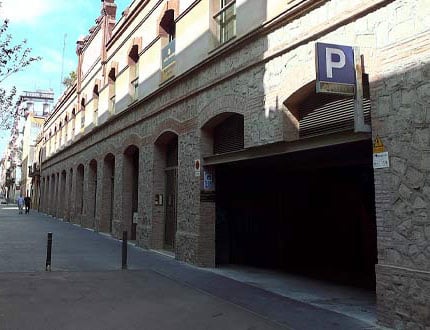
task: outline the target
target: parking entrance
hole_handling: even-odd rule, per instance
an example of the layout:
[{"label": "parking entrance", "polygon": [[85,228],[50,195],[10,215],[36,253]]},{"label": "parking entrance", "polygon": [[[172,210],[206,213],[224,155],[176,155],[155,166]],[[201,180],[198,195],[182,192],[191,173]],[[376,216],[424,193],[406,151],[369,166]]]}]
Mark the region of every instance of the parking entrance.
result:
[{"label": "parking entrance", "polygon": [[371,147],[371,140],[365,140],[282,155],[219,165],[216,169],[217,190],[216,195],[216,265],[233,264],[275,269],[340,283],[374,289],[375,284],[376,242],[376,231],[374,205],[374,190]]}]

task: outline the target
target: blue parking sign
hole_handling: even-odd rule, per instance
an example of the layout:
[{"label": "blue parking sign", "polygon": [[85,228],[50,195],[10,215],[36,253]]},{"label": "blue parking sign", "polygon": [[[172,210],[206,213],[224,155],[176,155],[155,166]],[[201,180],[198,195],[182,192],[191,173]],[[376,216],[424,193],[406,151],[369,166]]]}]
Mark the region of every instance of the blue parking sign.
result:
[{"label": "blue parking sign", "polygon": [[[347,46],[323,43],[316,43],[317,86],[322,87],[321,92],[329,92],[336,93],[336,89],[339,89],[340,94],[349,94],[353,92],[356,81],[354,58],[354,52],[353,47]],[[346,85],[344,86],[338,86],[340,85]]]}]

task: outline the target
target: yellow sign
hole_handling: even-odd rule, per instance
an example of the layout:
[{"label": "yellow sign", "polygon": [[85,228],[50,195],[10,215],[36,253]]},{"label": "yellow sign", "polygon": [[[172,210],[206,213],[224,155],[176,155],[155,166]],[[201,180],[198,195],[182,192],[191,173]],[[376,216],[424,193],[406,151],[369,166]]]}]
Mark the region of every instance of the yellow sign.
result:
[{"label": "yellow sign", "polygon": [[383,144],[379,136],[376,136],[373,146],[373,153],[381,153],[385,151],[384,145]]}]

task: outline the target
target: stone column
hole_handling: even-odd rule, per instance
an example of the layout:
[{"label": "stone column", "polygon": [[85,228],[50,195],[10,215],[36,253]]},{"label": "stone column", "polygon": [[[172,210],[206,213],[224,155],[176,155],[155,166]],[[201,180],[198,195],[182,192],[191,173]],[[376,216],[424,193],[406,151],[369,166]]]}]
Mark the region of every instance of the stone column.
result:
[{"label": "stone column", "polygon": [[146,180],[151,180],[152,185],[150,185],[152,193],[151,197],[154,201],[156,195],[160,195],[163,196],[163,205],[155,205],[152,204],[148,212],[151,210],[151,216],[149,225],[151,234],[150,238],[151,242],[151,247],[155,249],[162,249],[164,245],[164,234],[165,200],[165,150],[165,146],[156,145],[152,145],[147,148],[151,151],[152,157],[152,163],[148,164],[152,170],[152,177],[146,178]]},{"label": "stone column", "polygon": [[[153,192],[153,161],[154,145],[150,144],[141,147],[139,159],[139,197],[138,205],[139,209],[138,211],[142,218],[137,227],[137,239],[140,246],[147,248],[151,248],[151,241],[152,231],[151,227],[152,223],[152,218],[154,203],[155,196]],[[162,207],[161,205],[156,207]]]},{"label": "stone column", "polygon": [[198,264],[199,223],[200,219],[199,214],[200,208],[200,177],[195,175],[194,162],[196,159],[200,159],[199,146],[199,140],[194,131],[178,136],[178,188],[177,211],[176,253],[176,258],[182,261]]}]

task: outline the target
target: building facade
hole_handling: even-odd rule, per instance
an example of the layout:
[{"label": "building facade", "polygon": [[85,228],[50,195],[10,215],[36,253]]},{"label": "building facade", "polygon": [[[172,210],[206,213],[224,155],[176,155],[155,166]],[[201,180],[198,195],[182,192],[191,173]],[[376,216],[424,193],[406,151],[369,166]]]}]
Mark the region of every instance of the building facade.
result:
[{"label": "building facade", "polygon": [[23,135],[22,139],[21,172],[21,195],[31,197],[32,201],[32,206],[37,208],[39,200],[39,188],[40,176],[39,155],[36,151],[37,138],[42,131],[43,123],[53,108],[54,94],[52,91],[24,91],[20,96],[20,112],[24,114]]},{"label": "building facade", "polygon": [[[289,0],[209,0],[133,1],[117,22],[115,1],[104,0],[100,15],[86,37],[77,42],[78,67],[76,84],[64,92],[45,124],[42,138],[41,209],[47,213],[119,238],[124,231],[142,247],[173,252],[178,260],[209,267],[225,264],[240,264],[279,269],[364,286],[376,291],[379,323],[390,327],[422,329],[430,326],[430,181],[430,130],[428,112],[430,101],[430,20],[430,7],[426,0]],[[364,98],[316,93],[315,46],[317,42],[358,47],[355,66]],[[388,154],[389,165],[373,169],[373,142]],[[363,129],[357,130],[353,115],[358,103],[363,112]]]}]

